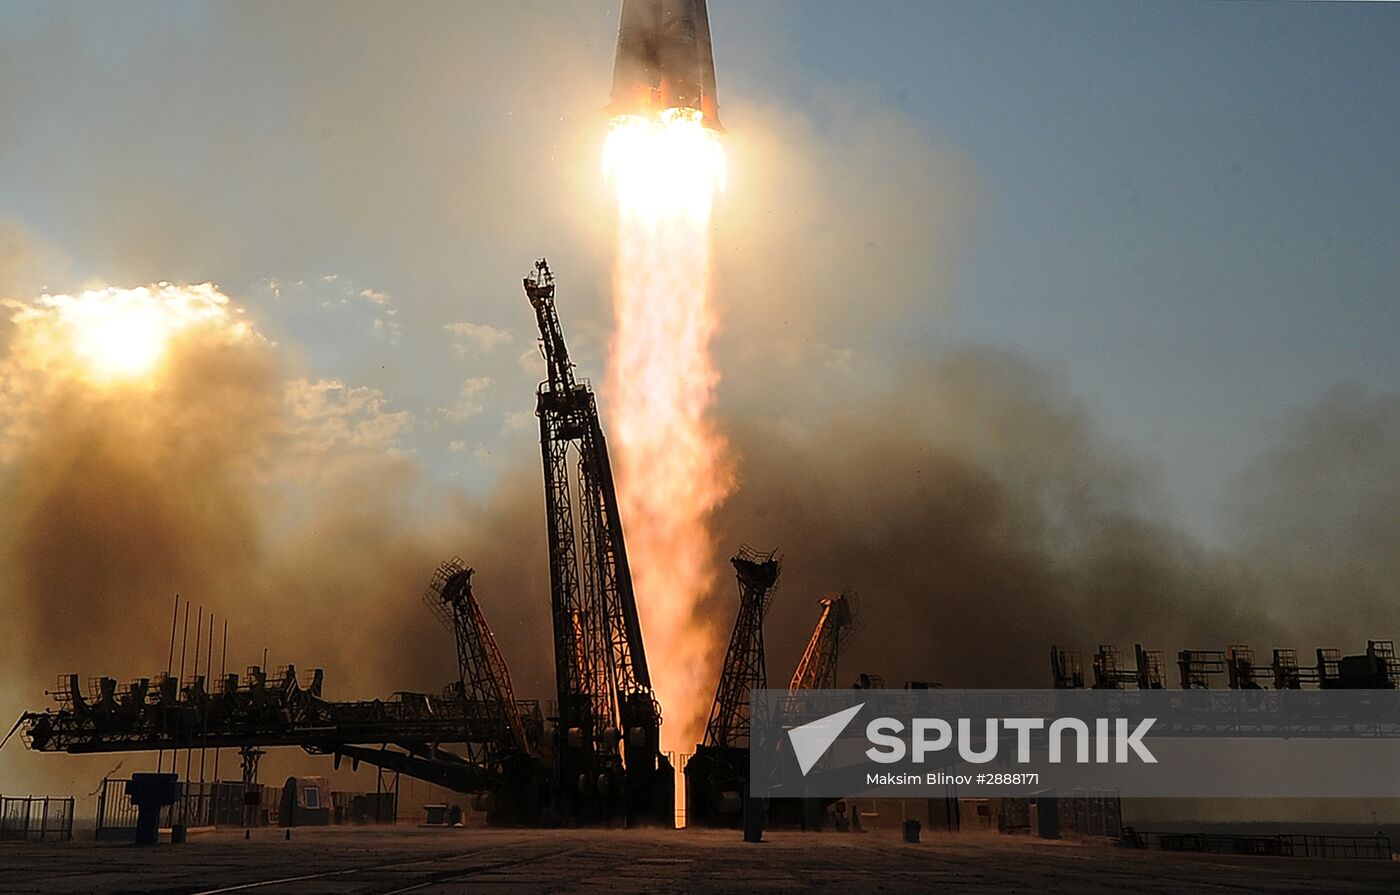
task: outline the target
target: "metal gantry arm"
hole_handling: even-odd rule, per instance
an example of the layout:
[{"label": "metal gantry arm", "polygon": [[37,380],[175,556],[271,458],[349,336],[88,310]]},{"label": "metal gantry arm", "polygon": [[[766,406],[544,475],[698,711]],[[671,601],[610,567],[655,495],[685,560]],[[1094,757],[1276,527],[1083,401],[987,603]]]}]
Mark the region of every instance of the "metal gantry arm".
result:
[{"label": "metal gantry arm", "polygon": [[659,746],[660,709],[652,692],[613,476],[595,397],[588,383],[576,380],[555,307],[555,283],[546,261],[541,259],[522,283],[535,313],[548,376],[536,391],[546,500],[560,741],[555,753],[561,811],[609,817],[619,807],[629,820],[651,810],[660,778],[671,773]]},{"label": "metal gantry arm", "polygon": [[722,748],[748,748],[750,735],[749,699],[751,690],[767,688],[763,624],[780,572],[780,562],[774,552],[760,553],[745,546],[730,560],[736,571],[739,593],[739,607],[706,728],[703,746]]},{"label": "metal gantry arm", "polygon": [[74,704],[65,693],[55,693],[56,707],[47,711],[25,713],[21,733],[32,750],[47,752],[96,753],[208,747],[275,746],[303,746],[331,752],[338,745],[395,742],[455,743],[489,739],[495,731],[483,719],[487,712],[483,707],[423,694],[399,693],[386,700],[328,701],[297,683],[293,669],[274,687],[268,687],[262,670],[254,666],[241,681],[237,675],[230,675],[223,689],[202,702],[191,698],[189,691],[159,695],[148,702],[108,712],[95,709],[88,700]]},{"label": "metal gantry arm", "polygon": [[538,327],[541,334],[541,350],[547,365],[547,380],[541,387],[548,386],[550,391],[566,395],[572,393],[576,384],[572,365],[562,333],[554,301],[555,283],[546,259],[541,258],[523,281],[525,290],[536,315]]},{"label": "metal gantry arm", "polygon": [[458,663],[457,700],[462,707],[463,717],[476,722],[491,734],[480,742],[469,742],[474,759],[497,770],[512,758],[522,758],[532,752],[525,725],[514,695],[510,674],[472,589],[473,569],[466,567],[457,556],[439,566],[424,596],[424,601],[454,634]]},{"label": "metal gantry arm", "polygon": [[837,667],[840,649],[849,638],[854,620],[854,615],[849,592],[827,594],[820,601],[822,611],[817,624],[789,685],[789,691],[812,689],[828,689],[835,686]]},{"label": "metal gantry arm", "polygon": [[732,826],[741,821],[748,787],[752,723],[750,704],[752,691],[767,688],[763,624],[781,569],[775,552],[760,553],[745,545],[731,560],[738,581],[739,607],[702,742],[685,764],[687,826]]}]

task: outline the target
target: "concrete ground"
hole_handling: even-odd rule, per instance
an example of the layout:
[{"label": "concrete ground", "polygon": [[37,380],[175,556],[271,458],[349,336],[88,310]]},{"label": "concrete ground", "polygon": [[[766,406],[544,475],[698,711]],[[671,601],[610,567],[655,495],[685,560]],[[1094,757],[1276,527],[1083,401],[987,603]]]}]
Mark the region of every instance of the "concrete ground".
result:
[{"label": "concrete ground", "polygon": [[881,834],[770,832],[763,844],[745,845],[736,832],[686,831],[428,829],[400,828],[298,828],[287,842],[281,830],[259,829],[248,842],[236,830],[196,834],[185,845],[138,849],[132,845],[85,842],[37,844],[0,843],[0,893],[256,893],[376,893],[467,893],[595,892],[599,893],[832,891],[841,893],[938,891],[997,892],[1400,892],[1400,862],[1229,857],[1123,850],[1110,845],[1044,841],[987,834],[934,834],[915,846]]}]

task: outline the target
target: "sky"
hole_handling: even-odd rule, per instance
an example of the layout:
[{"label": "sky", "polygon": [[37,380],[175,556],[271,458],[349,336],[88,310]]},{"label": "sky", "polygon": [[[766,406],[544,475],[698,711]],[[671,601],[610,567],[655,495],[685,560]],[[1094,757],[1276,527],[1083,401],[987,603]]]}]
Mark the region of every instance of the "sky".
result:
[{"label": "sky", "polygon": [[1393,389],[1400,373],[1393,337],[1400,319],[1400,171],[1393,150],[1400,142],[1400,71],[1393,54],[1400,18],[1387,4],[1283,3],[911,3],[809,3],[782,24],[794,26],[795,54],[824,80],[864,84],[921,128],[971,158],[982,204],[976,237],[958,278],[953,315],[919,334],[1013,344],[1062,368],[1108,429],[1162,464],[1168,492],[1191,528],[1210,540],[1228,536],[1216,496],[1282,414],[1345,381]]},{"label": "sky", "polygon": [[[1110,431],[1157,465],[1184,525],[1211,542],[1230,536],[1218,496],[1283,415],[1341,383],[1392,388],[1400,372],[1391,336],[1400,322],[1400,179],[1396,11],[1384,4],[810,3],[712,4],[723,105],[776,106],[807,117],[816,134],[854,119],[827,107],[868,104],[957,159],[972,193],[946,295],[914,302],[896,327],[870,335],[860,350],[878,353],[882,338],[920,344],[970,339],[1019,347],[1066,377]],[[422,415],[479,407],[503,421],[512,402],[480,382],[518,390],[524,379],[435,332],[419,308],[447,306],[512,364],[528,351],[528,319],[511,286],[534,254],[570,252],[560,278],[575,293],[598,292],[602,250],[563,230],[559,205],[534,208],[533,240],[514,222],[491,227],[490,164],[514,155],[555,182],[557,204],[576,200],[592,160],[561,159],[557,147],[593,125],[609,72],[616,3],[525,4],[517,15],[484,4],[453,12],[422,4],[378,34],[356,26],[375,16],[353,6],[278,13],[270,5],[134,4],[112,7],[4,3],[0,215],[70,264],[43,272],[41,286],[77,280],[214,279],[298,345],[310,368],[384,389],[398,407]],[[436,474],[484,484],[511,438],[442,424],[416,432],[413,446]],[[420,201],[456,200],[430,237],[399,226]],[[462,44],[416,39],[435,18],[451,19]],[[520,67],[500,92],[488,63]],[[365,289],[391,296],[397,308],[366,306]],[[461,381],[477,381],[475,396],[452,393]],[[546,56],[575,63],[550,72]],[[852,305],[880,298],[852,293]]]},{"label": "sky", "polygon": [[[1269,3],[710,2],[730,184],[715,213],[718,420],[734,441],[739,488],[720,518],[725,543],[755,540],[789,548],[792,632],[768,643],[792,653],[810,628],[808,591],[849,583],[900,593],[920,581],[957,594],[963,619],[992,604],[1018,614],[1015,647],[1039,661],[1050,626],[1099,622],[1124,638],[1148,628],[1220,638],[1288,611],[1310,619],[1322,594],[1350,600],[1345,636],[1394,615],[1396,462],[1400,452],[1400,164],[1399,10],[1393,4]],[[617,2],[464,4],[0,2],[0,299],[31,303],[46,291],[214,282],[276,355],[239,361],[262,376],[210,392],[240,402],[252,382],[283,383],[299,428],[280,459],[299,471],[277,486],[278,524],[298,550],[354,555],[344,589],[388,582],[456,537],[491,554],[474,559],[483,587],[541,586],[535,554],[515,555],[517,531],[542,541],[533,390],[542,373],[520,277],[544,254],[559,277],[559,314],[582,374],[602,383],[609,334],[612,211],[600,169]],[[504,652],[518,656],[538,641],[538,612],[495,606]],[[890,636],[970,652],[974,638],[938,634],[943,609]],[[313,604],[320,570],[272,564],[271,581]],[[323,444],[352,447],[332,484],[307,473]],[[133,579],[161,593],[141,623],[163,627],[165,579],[146,569]],[[389,540],[395,568],[365,569],[373,546]],[[1192,627],[1191,606],[1221,608],[1216,628]],[[539,686],[549,664],[520,661],[522,677]],[[17,325],[0,318],[0,344],[15,355]],[[230,469],[261,455],[256,444],[230,457]],[[974,622],[996,637],[1008,615]],[[334,512],[307,495],[334,491]]]}]

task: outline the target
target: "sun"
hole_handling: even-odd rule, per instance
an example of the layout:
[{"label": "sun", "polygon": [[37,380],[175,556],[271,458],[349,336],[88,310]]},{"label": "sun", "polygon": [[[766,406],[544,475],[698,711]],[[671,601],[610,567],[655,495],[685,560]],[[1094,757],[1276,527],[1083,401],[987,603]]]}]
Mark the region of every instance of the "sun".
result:
[{"label": "sun", "polygon": [[165,353],[169,335],[168,323],[156,308],[114,301],[89,307],[88,312],[70,318],[74,341],[74,353],[97,378],[105,380],[127,380],[145,377],[152,373]]},{"label": "sun", "polygon": [[230,340],[247,337],[250,328],[229,311],[228,300],[213,284],[181,285],[159,283],[131,289],[108,287],[75,294],[44,295],[24,318],[33,328],[33,338],[53,372],[69,371],[94,384],[105,386],[156,382],[174,342],[186,331],[194,328],[221,333]]}]

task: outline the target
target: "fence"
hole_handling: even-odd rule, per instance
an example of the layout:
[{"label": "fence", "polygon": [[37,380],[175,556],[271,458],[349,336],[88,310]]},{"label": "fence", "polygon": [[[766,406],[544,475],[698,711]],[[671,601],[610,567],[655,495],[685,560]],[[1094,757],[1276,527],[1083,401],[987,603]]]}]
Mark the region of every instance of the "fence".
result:
[{"label": "fence", "polygon": [[[245,786],[240,782],[206,783],[181,783],[181,794],[174,804],[161,810],[160,827],[169,827],[177,823],[189,827],[220,826],[239,826],[243,824]],[[126,794],[127,780],[107,778],[103,781],[98,797],[96,836],[99,840],[123,840],[133,837],[136,826],[137,809]]]},{"label": "fence", "polygon": [[1143,832],[1130,834],[1129,838],[1140,847],[1156,847],[1164,851],[1174,851],[1292,857],[1392,860],[1392,847],[1389,837],[1379,834],[1372,836],[1352,836],[1309,834],[1279,834],[1265,835]]},{"label": "fence", "polygon": [[[259,794],[254,804],[244,798],[249,789],[241,782],[196,782],[181,783],[181,794],[175,803],[161,810],[160,827],[167,828],[179,823],[187,827],[236,827],[278,825],[282,788],[270,786],[258,786]],[[118,841],[134,838],[137,812],[126,793],[127,780],[107,778],[99,789],[95,835],[98,840]],[[392,791],[377,793],[356,793],[335,791],[330,794],[331,823],[395,823],[397,806],[397,783]]]},{"label": "fence", "polygon": [[74,812],[74,799],[45,797],[0,797],[0,841],[68,841],[72,839]]},{"label": "fence", "polygon": [[1122,818],[1121,799],[1117,791],[1107,790],[1076,790],[1071,791],[1066,798],[1060,799],[1060,829],[1088,836],[1101,836],[1116,840],[1122,835]]},{"label": "fence", "polygon": [[998,830],[1004,833],[1033,833],[1043,837],[1056,838],[1067,833],[1085,837],[1102,837],[1119,840],[1123,834],[1121,798],[1116,790],[1073,789],[1062,793],[1047,792],[1028,798],[1008,798],[996,800],[996,822]]}]

